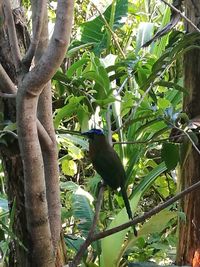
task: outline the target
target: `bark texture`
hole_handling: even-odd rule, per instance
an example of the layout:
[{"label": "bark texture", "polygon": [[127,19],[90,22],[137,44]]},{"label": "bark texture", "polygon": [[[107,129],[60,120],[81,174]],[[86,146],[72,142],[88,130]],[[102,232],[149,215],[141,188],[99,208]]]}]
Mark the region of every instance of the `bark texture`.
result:
[{"label": "bark texture", "polygon": [[13,246],[13,253],[8,267],[18,266],[23,267],[63,267],[65,256],[63,241],[59,241],[61,233],[61,224],[59,178],[57,156],[57,147],[52,118],[51,85],[50,80],[63,60],[69,42],[71,30],[74,4],[73,0],[58,0],[58,4],[54,32],[50,41],[48,39],[47,0],[37,0],[31,1],[33,35],[31,41],[26,38],[26,31],[22,27],[20,9],[15,9],[13,17],[10,0],[1,0],[0,5],[0,15],[3,19],[3,25],[0,29],[0,61],[0,88],[1,96],[7,97],[11,94],[16,95],[15,99],[6,99],[3,111],[5,115],[4,120],[7,119],[17,123],[17,134],[11,139],[13,145],[6,148],[0,146],[0,151],[8,178],[8,193],[11,205],[15,199],[17,204],[16,221],[16,234],[26,247],[27,251],[21,248],[17,242]]},{"label": "bark texture", "polygon": [[[7,193],[8,197],[8,201],[10,210],[12,209],[14,201],[16,206],[16,210],[14,216],[14,220],[13,229],[12,229],[18,240],[22,241],[24,246],[28,247],[29,240],[29,236],[26,225],[26,218],[24,196],[24,183],[23,168],[17,139],[12,137],[12,136],[8,134],[3,137],[7,141],[7,146],[1,143],[0,148],[0,154],[2,161],[7,183],[6,188]],[[3,24],[0,28],[0,56],[1,70],[2,68],[1,74],[5,72],[8,76],[10,78],[6,80],[1,77],[0,86],[0,91],[8,93],[15,93],[16,89],[13,84],[17,85],[17,76],[16,71],[14,65],[12,61],[12,55],[7,32],[8,33],[6,24]],[[12,240],[14,241],[10,244],[9,263],[10,267],[16,266],[18,267],[22,266],[26,266],[28,254],[26,250],[21,246],[17,240]],[[16,122],[16,103],[15,99],[1,99],[1,111],[4,115],[4,119],[0,122],[2,123],[1,129],[3,129],[5,121],[10,121],[14,123]],[[25,43],[24,36],[21,35],[22,26],[18,25],[17,33],[19,37],[21,44]],[[0,15],[3,19],[4,16],[1,3],[0,8]],[[27,49],[23,46],[23,50]]]},{"label": "bark texture", "polygon": [[[200,195],[199,191],[195,191],[184,198],[181,203],[182,208],[186,215],[186,222],[179,222],[179,239],[177,253],[177,265],[185,265],[190,264],[194,267],[199,267],[200,265],[199,257],[200,245],[200,208]],[[184,63],[185,87],[188,89],[189,95],[184,97],[184,109],[191,118],[199,117],[200,115],[200,50],[196,49],[186,53],[184,57]],[[200,156],[194,148],[192,148],[184,163],[181,167],[180,176],[181,190],[188,187],[196,182],[200,180]],[[186,16],[195,24],[200,28],[200,4],[199,0],[186,0],[185,3]],[[192,32],[193,28],[187,24],[186,27],[187,32]]]}]

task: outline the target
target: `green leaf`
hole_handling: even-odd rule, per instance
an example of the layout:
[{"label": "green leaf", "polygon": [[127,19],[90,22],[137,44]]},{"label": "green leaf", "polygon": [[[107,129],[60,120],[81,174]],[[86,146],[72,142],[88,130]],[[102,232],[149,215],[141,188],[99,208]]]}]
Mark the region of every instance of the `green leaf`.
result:
[{"label": "green leaf", "polygon": [[70,160],[66,159],[62,161],[62,170],[65,175],[71,176],[73,177],[77,172],[77,165],[75,161],[74,160]]},{"label": "green leaf", "polygon": [[[72,236],[68,237],[63,238],[65,239],[65,243],[67,244],[68,249],[73,249],[74,251],[78,251],[80,247],[83,243],[85,241],[84,239],[77,236],[71,237]],[[87,254],[85,250],[85,254],[84,256],[88,255]]]},{"label": "green leaf", "polygon": [[57,137],[63,139],[64,139],[68,142],[75,143],[73,144],[81,146],[82,149],[87,150],[88,150],[88,141],[82,138],[83,137],[74,136],[76,135],[66,134],[57,134]]},{"label": "green leaf", "polygon": [[[92,198],[89,199],[88,197],[89,193],[79,187],[74,193],[72,196],[72,208],[73,214],[75,218],[78,222],[78,228],[81,232],[82,234],[85,238],[87,237],[93,222],[94,214],[93,210],[90,204]],[[100,243],[99,241],[92,243],[93,248],[95,249],[98,254],[100,254]],[[97,226],[95,232],[98,232],[98,228]]]},{"label": "green leaf", "polygon": [[172,219],[177,217],[177,212],[173,212],[168,210],[169,209],[164,209],[166,210],[163,210],[157,214],[151,217],[148,221],[144,223],[140,230],[138,231],[138,235],[141,236],[148,236],[149,234],[158,233],[162,232],[166,227],[169,221]]},{"label": "green leaf", "polygon": [[[123,248],[122,248],[124,241],[126,235],[128,231],[133,231],[129,229],[131,228],[124,230],[120,232],[107,237],[102,240],[102,253],[101,258],[102,266],[105,267],[109,266],[110,267],[115,267],[118,262],[120,261],[120,257],[122,253]],[[157,177],[167,169],[164,163],[161,163],[149,173],[135,189],[132,194],[133,196],[130,201],[130,203],[131,209],[133,213],[135,212],[139,201],[141,197],[150,185],[154,182]],[[128,221],[128,219],[125,207],[118,213],[118,214],[109,226],[109,229],[120,225],[127,221]],[[112,247],[112,250],[109,249]],[[112,245],[115,244],[115,246]]]},{"label": "green leaf", "polygon": [[89,58],[84,58],[80,60],[79,60],[76,62],[70,67],[69,68],[66,73],[67,77],[70,79],[71,79],[73,75],[77,70],[79,68],[86,64],[89,60]]},{"label": "green leaf", "polygon": [[162,147],[161,153],[161,157],[162,159],[165,163],[167,167],[168,171],[173,170],[177,165],[179,161],[179,146],[177,144],[171,143],[164,143]]},{"label": "green leaf", "polygon": [[56,112],[57,112],[55,116],[54,121],[55,128],[59,128],[58,127],[62,119],[67,118],[68,118],[77,111],[78,107],[79,107],[79,103],[85,98],[84,96],[81,96],[77,97],[72,97],[69,99],[69,103],[62,108],[57,110]]},{"label": "green leaf", "polygon": [[71,57],[82,49],[87,48],[91,47],[89,46],[93,46],[96,44],[92,42],[90,42],[85,44],[81,44],[83,43],[79,41],[75,41],[71,43],[68,49],[67,53],[67,57]]},{"label": "green leaf", "polygon": [[[100,54],[102,50],[106,48],[108,39],[107,30],[105,26],[105,23],[101,16],[99,16],[94,19],[81,25],[81,29],[82,33],[81,37],[81,41],[83,44],[92,43],[94,44],[94,51],[96,54]],[[124,17],[127,17],[128,5],[128,1],[126,0],[116,0],[116,4],[114,17],[113,26],[112,30],[115,30],[123,26],[124,22]],[[108,23],[109,24],[111,17],[111,11],[112,5],[110,5],[103,14],[104,17]]]},{"label": "green leaf", "polygon": [[179,91],[184,93],[187,94],[188,94],[188,92],[185,88],[181,86],[176,83],[166,81],[162,80],[164,81],[160,81],[156,83],[155,84],[155,85],[164,86],[162,87],[172,88]]},{"label": "green leaf", "polygon": [[71,181],[66,181],[68,182],[61,182],[60,185],[61,189],[64,189],[74,192],[79,189],[79,186],[75,183]]}]

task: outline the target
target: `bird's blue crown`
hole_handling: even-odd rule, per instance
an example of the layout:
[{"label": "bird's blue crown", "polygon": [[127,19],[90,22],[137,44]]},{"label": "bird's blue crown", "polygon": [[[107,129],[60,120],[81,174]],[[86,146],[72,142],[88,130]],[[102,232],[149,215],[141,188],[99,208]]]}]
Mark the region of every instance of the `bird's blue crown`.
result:
[{"label": "bird's blue crown", "polygon": [[99,129],[92,129],[90,130],[86,133],[91,134],[104,135],[103,131]]}]

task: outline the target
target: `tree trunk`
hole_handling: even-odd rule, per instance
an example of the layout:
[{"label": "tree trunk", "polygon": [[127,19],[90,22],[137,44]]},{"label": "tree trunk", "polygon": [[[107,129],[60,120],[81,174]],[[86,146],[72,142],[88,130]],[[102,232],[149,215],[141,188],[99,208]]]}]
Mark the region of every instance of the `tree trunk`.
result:
[{"label": "tree trunk", "polygon": [[[9,209],[11,210],[15,201],[15,208],[13,229],[12,229],[18,240],[14,240],[12,242],[10,245],[9,263],[9,267],[19,266],[17,267],[26,266],[28,252],[19,244],[18,239],[23,243],[24,247],[28,247],[28,243],[29,237],[26,225],[26,217],[24,201],[24,188],[23,184],[24,180],[23,175],[23,168],[19,150],[18,141],[9,134],[8,134],[3,137],[6,141],[7,145],[1,144],[0,149],[0,153],[3,164],[4,171],[7,183],[7,193],[8,197]],[[12,61],[12,56],[8,37],[7,33],[7,29],[4,23],[0,29],[0,62],[2,66],[12,81],[13,83],[17,85],[17,77],[14,65]],[[16,106],[15,99],[2,99],[2,112],[4,115],[3,122],[8,121],[15,123],[16,121]],[[22,28],[22,25],[17,25],[17,34],[20,41],[21,45],[27,42],[23,39],[25,35],[21,35],[21,31],[26,30]],[[6,91],[10,87],[5,83],[1,79],[0,87],[1,91],[6,93],[14,93],[14,90]],[[2,9],[2,5],[0,5],[0,16],[4,18]],[[27,47],[23,46],[23,51],[25,51]]]},{"label": "tree trunk", "polygon": [[[179,226],[179,239],[177,253],[177,265],[185,265],[190,264],[194,267],[200,267],[200,232],[199,228],[200,222],[200,193],[196,191],[184,197],[181,203],[182,209],[186,215],[186,222],[180,221]],[[186,111],[190,118],[194,118],[200,115],[200,87],[199,89],[200,81],[200,49],[196,49],[186,53],[184,57],[184,63],[185,87],[188,89],[189,95],[184,97],[184,111]],[[180,180],[181,190],[190,186],[200,180],[200,155],[193,147],[189,154],[182,164],[180,174]],[[189,1],[191,0],[186,0],[185,3],[186,16],[200,29],[199,19],[200,15],[200,4],[199,0]],[[193,28],[187,24],[186,26],[187,32],[192,32]]]},{"label": "tree trunk", "polygon": [[[32,12],[33,34],[32,41],[29,42],[26,26],[21,16],[22,11],[19,7],[12,12],[17,20],[13,20],[10,4],[10,0],[2,0],[0,4],[0,14],[3,24],[0,28],[0,91],[2,96],[7,98],[3,99],[1,109],[4,115],[3,121],[17,122],[17,134],[10,132],[4,136],[7,145],[0,143],[0,152],[8,184],[7,189],[10,208],[16,203],[15,218],[13,230],[18,239],[11,242],[11,253],[9,259],[9,267],[61,267],[65,262],[65,245],[62,238],[60,240],[61,230],[60,198],[57,153],[57,147],[52,118],[51,87],[50,80],[63,60],[69,41],[72,23],[74,0],[58,0],[57,14],[54,32],[49,43],[48,37],[47,22],[47,0],[37,0],[31,1]],[[26,249],[21,246],[18,240],[24,245]]]}]

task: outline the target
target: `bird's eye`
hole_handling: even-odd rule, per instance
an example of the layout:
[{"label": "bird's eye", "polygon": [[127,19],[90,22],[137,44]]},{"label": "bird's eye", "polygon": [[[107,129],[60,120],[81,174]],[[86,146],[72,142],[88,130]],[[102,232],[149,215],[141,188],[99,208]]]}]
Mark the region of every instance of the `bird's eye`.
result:
[{"label": "bird's eye", "polygon": [[91,133],[89,136],[90,139],[94,139],[94,133]]}]

